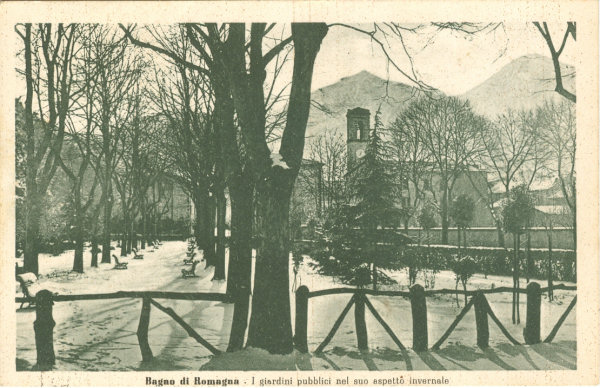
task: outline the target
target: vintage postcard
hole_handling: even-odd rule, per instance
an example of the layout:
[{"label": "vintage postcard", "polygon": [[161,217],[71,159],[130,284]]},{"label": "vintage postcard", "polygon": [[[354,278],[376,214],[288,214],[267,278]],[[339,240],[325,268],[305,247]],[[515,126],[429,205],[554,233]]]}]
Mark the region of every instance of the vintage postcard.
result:
[{"label": "vintage postcard", "polygon": [[182,2],[4,2],[0,4],[2,60],[0,251],[0,386],[392,386],[415,385],[593,385],[599,383],[598,116],[598,2],[466,1],[352,2],[348,1]]}]

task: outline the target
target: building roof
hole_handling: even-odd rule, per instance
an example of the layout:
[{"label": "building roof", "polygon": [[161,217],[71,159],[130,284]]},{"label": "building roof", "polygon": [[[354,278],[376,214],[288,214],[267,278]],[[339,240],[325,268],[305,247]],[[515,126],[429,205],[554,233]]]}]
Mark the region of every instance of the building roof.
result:
[{"label": "building roof", "polygon": [[535,209],[541,212],[541,213],[554,215],[563,214],[567,213],[568,210],[566,206],[560,205],[538,205],[540,206],[535,206]]},{"label": "building roof", "polygon": [[303,166],[323,166],[324,164],[324,163],[311,159],[309,159],[303,158],[301,164]]},{"label": "building roof", "polygon": [[370,116],[370,112],[368,109],[360,108],[362,107],[357,107],[353,109],[348,109],[347,114],[346,116],[353,115],[357,115]]}]

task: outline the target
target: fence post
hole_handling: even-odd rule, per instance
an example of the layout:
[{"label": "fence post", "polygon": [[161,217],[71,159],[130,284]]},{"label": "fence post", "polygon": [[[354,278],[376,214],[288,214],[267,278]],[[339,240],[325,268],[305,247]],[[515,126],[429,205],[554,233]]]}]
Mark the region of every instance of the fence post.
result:
[{"label": "fence post", "polygon": [[488,313],[488,305],[486,299],[484,295],[480,290],[474,296],[474,303],[476,323],[477,337],[477,346],[483,349],[489,347],[489,336]]},{"label": "fence post", "polygon": [[55,362],[55,354],[53,346],[53,329],[55,325],[52,314],[53,310],[53,294],[47,290],[40,290],[36,296],[36,319],[34,322],[35,339],[37,355],[37,361],[36,370],[46,371],[51,370]]},{"label": "fence post", "polygon": [[541,342],[540,335],[540,319],[541,297],[541,288],[538,282],[530,282],[527,287],[527,309],[526,326],[523,332],[526,345],[527,344],[535,344]]},{"label": "fence post", "polygon": [[360,351],[364,351],[368,350],[368,338],[365,317],[365,300],[364,302],[365,295],[359,291],[356,295],[357,296],[355,306],[355,323],[358,346]]},{"label": "fence post", "polygon": [[150,297],[143,297],[142,309],[141,312],[140,319],[137,331],[137,335],[143,361],[150,361],[154,358],[150,347],[148,341],[148,330],[149,326],[151,305],[150,304]]},{"label": "fence post", "polygon": [[304,353],[308,352],[307,339],[307,321],[308,309],[309,289],[305,286],[300,286],[296,291],[296,296],[295,294],[296,302],[295,323],[294,344],[299,351]]},{"label": "fence post", "polygon": [[410,289],[410,296],[412,316],[413,332],[413,350],[419,352],[428,350],[428,337],[427,314],[426,298],[425,296],[424,289],[420,284],[415,284]]}]

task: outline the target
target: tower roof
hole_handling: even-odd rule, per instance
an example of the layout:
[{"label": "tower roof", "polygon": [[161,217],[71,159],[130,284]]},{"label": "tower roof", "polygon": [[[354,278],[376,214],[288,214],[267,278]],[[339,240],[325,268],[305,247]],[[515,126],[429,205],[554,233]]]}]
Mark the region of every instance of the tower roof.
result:
[{"label": "tower roof", "polygon": [[366,109],[359,107],[357,107],[353,109],[348,109],[346,117],[347,116],[361,116],[370,115],[370,111],[367,109]]}]

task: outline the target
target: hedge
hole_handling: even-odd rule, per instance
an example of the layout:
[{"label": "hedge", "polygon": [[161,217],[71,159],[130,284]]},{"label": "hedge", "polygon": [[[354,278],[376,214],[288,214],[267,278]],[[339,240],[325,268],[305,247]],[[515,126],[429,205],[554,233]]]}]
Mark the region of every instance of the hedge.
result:
[{"label": "hedge", "polygon": [[[470,248],[460,248],[461,256],[469,256],[473,258],[477,266],[477,272],[492,275],[512,276],[512,270],[513,250],[501,248],[474,247]],[[450,270],[453,257],[459,254],[459,249],[454,246],[422,246],[410,245],[400,250],[400,260],[406,263],[418,263],[424,260],[429,263],[436,263],[439,270]],[[552,265],[553,279],[567,281],[576,282],[576,255],[574,251],[566,250],[552,251]],[[530,250],[532,266],[529,273],[530,278],[547,279],[547,272],[548,250]],[[520,249],[520,276],[525,278],[527,262],[526,258],[527,254],[526,250]]]},{"label": "hedge", "polygon": [[[423,269],[452,270],[451,266],[455,256],[460,252],[456,246],[448,246],[436,245],[428,246],[408,245],[401,248],[395,253],[398,257],[399,266],[412,267]],[[513,250],[502,248],[478,247],[469,247],[460,249],[462,256],[468,255],[473,258],[477,267],[476,272],[488,275],[512,276],[512,268]],[[552,254],[552,271],[554,280],[576,282],[576,252],[571,250],[554,250]],[[547,279],[547,270],[548,250],[532,249],[530,252],[532,264],[529,274],[530,278]],[[301,252],[309,255],[315,243],[310,240],[297,240],[294,245]],[[526,250],[520,249],[520,277],[526,277],[527,254]]]}]

